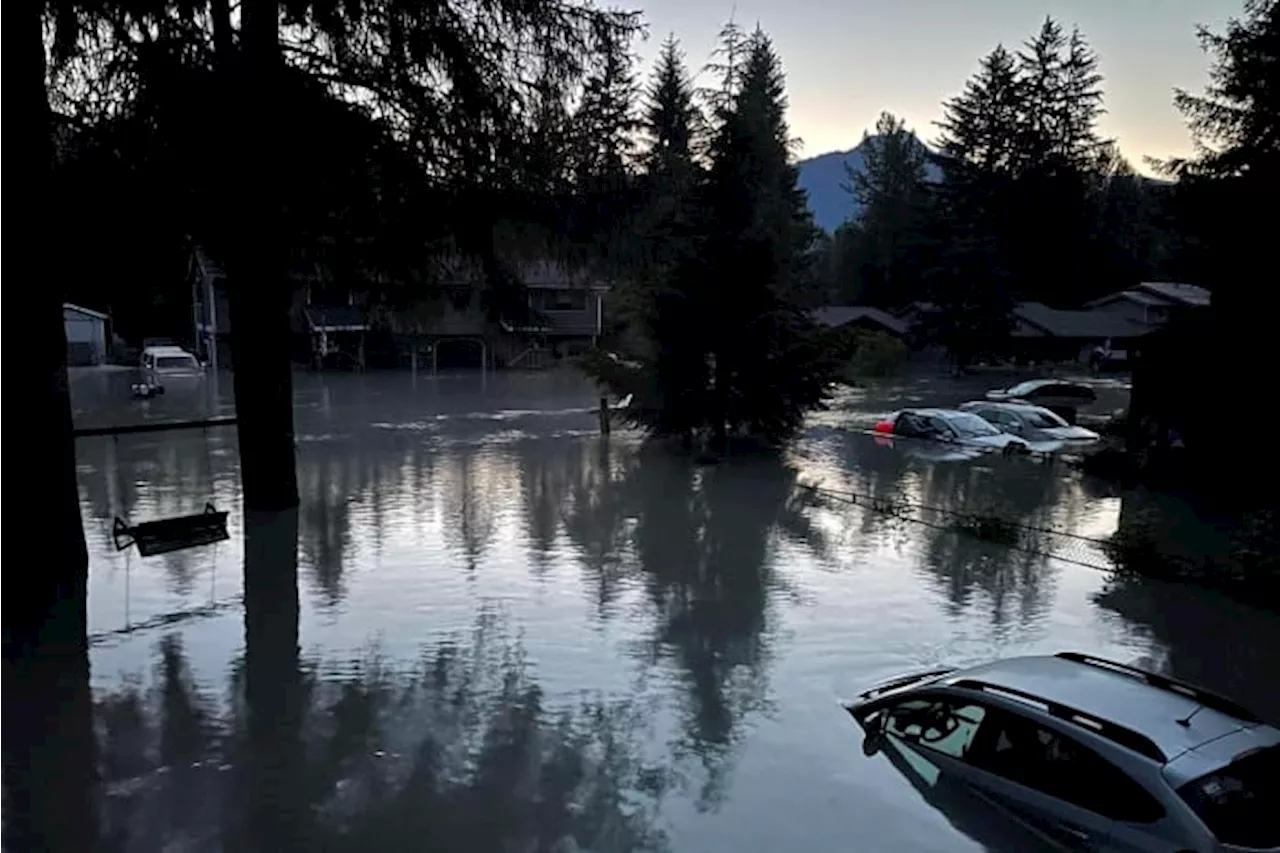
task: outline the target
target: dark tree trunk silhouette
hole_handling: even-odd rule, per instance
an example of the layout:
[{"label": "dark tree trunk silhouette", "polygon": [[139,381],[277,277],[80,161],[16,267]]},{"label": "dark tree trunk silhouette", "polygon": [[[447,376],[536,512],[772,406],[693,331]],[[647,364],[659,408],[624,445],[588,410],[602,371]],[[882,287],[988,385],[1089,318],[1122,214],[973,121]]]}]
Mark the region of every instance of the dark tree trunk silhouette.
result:
[{"label": "dark tree trunk silhouette", "polygon": [[36,332],[8,391],[23,415],[22,454],[29,464],[19,462],[18,477],[24,493],[13,522],[17,529],[38,532],[37,548],[30,560],[15,562],[0,602],[0,828],[0,848],[74,853],[92,848],[92,740],[86,624],[86,589],[88,566],[76,479],[76,449],[67,383],[67,339],[63,326],[63,295],[56,256],[49,243],[61,238],[47,194],[54,152],[52,117],[45,85],[44,4],[27,2],[14,7],[3,41],[15,68],[10,89],[10,143],[18,142],[12,158],[24,174],[14,185],[13,209],[19,213],[11,250],[21,269],[41,270],[55,285],[12,287],[18,298],[17,314],[35,324]]},{"label": "dark tree trunk silhouette", "polygon": [[[272,0],[245,0],[241,5],[241,42],[238,60],[233,63],[225,120],[234,124],[230,150],[233,173],[221,213],[229,286],[229,302],[242,483],[245,509],[280,510],[298,506],[293,424],[290,331],[291,286],[288,277],[288,255],[280,234],[281,211],[277,170],[281,164],[276,116],[281,66],[278,38],[277,4]],[[229,36],[219,38],[219,48],[232,49]]]},{"label": "dark tree trunk silhouette", "polygon": [[305,700],[299,660],[299,602],[297,586],[297,554],[298,510],[294,509],[277,512],[246,511],[245,523],[244,594],[245,606],[245,698],[248,720],[248,740],[244,766],[242,837],[232,846],[238,849],[276,851],[309,849],[306,786],[302,734]]},{"label": "dark tree trunk silhouette", "polygon": [[46,59],[41,3],[22,3],[15,10],[3,42],[23,76],[15,78],[9,92],[14,103],[9,139],[18,143],[13,162],[23,168],[23,178],[14,183],[18,230],[11,245],[20,269],[40,270],[53,285],[12,287],[18,299],[17,314],[31,320],[37,331],[23,358],[23,368],[14,372],[8,394],[23,413],[22,456],[33,462],[18,475],[25,493],[13,521],[15,529],[40,531],[40,558],[22,571],[0,598],[0,641],[6,661],[25,656],[40,645],[42,628],[53,609],[68,596],[83,596],[88,563],[76,481],[76,449],[67,383],[67,339],[63,326],[63,296],[55,254],[48,243],[60,236],[47,193],[52,164],[52,118],[45,86]]},{"label": "dark tree trunk silhouette", "polygon": [[[93,849],[96,832],[93,809],[94,755],[87,638],[85,632],[85,585],[73,583],[59,584],[60,598],[42,612],[46,622],[24,641],[16,638],[6,613],[5,636],[3,749],[4,819],[3,846],[5,850],[35,850],[77,853]],[[23,603],[31,607],[31,596],[45,591],[29,583],[24,585]]]}]

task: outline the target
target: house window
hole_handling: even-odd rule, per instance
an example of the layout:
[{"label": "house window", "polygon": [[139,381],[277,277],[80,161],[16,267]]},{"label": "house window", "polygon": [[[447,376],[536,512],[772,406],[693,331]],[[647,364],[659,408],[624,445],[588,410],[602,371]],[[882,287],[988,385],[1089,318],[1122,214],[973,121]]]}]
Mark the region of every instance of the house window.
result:
[{"label": "house window", "polygon": [[587,309],[587,291],[580,289],[548,289],[540,292],[540,306],[542,310],[561,311],[582,311]]}]

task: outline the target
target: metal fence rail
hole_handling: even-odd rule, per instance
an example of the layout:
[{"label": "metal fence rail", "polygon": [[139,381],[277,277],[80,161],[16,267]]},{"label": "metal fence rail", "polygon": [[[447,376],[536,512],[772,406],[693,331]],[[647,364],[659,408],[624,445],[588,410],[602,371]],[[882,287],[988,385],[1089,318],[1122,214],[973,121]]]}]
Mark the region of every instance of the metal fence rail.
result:
[{"label": "metal fence rail", "polygon": [[1059,529],[1023,523],[997,515],[928,505],[896,498],[879,497],[869,494],[825,488],[817,485],[802,484],[798,487],[820,499],[888,516],[894,519],[942,530],[947,530],[1033,555],[1043,556],[1101,571],[1111,571],[1116,567],[1105,551],[1107,540],[1082,535]]}]

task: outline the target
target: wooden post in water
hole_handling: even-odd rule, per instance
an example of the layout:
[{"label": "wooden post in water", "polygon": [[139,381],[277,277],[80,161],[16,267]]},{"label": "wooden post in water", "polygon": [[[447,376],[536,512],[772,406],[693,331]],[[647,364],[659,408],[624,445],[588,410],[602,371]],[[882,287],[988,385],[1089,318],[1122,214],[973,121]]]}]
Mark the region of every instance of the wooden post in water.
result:
[{"label": "wooden post in water", "polygon": [[611,425],[610,412],[606,396],[600,396],[599,416],[600,428],[602,435],[609,436]]}]

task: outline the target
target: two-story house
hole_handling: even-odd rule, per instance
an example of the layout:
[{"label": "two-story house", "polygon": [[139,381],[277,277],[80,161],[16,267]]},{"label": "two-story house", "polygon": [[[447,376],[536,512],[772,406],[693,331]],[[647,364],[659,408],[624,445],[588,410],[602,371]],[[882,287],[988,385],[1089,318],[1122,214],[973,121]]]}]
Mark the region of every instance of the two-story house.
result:
[{"label": "two-story house", "polygon": [[529,368],[545,367],[556,358],[570,353],[574,347],[592,344],[602,334],[603,298],[609,287],[605,283],[552,261],[530,261],[518,264],[514,272],[524,290],[522,303],[494,313],[485,309],[481,296],[485,276],[476,261],[456,256],[440,256],[433,263],[434,297],[412,308],[396,312],[391,322],[412,351],[412,364]]}]

